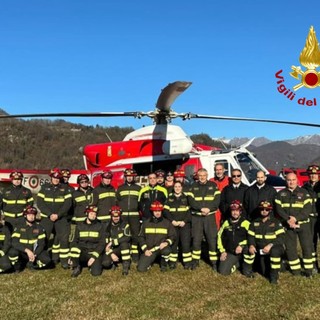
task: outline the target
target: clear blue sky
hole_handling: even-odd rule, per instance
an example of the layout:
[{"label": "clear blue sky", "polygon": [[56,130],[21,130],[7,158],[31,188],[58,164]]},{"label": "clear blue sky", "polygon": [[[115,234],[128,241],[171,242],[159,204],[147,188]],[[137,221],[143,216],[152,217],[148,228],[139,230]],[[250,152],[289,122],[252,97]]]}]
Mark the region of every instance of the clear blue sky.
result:
[{"label": "clear blue sky", "polygon": [[[310,0],[306,2],[296,1],[262,1],[254,0],[242,1],[184,0],[141,1],[63,0],[48,1],[2,0],[0,6],[0,106],[10,113],[116,111],[148,111],[153,110],[161,88],[176,80],[192,81],[193,85],[177,99],[172,108],[177,112],[189,112],[215,115],[253,117],[310,122],[320,122],[320,88],[312,89],[303,88],[296,92],[297,97],[317,98],[317,107],[303,107],[285,97],[277,91],[275,73],[282,68],[286,86],[291,87],[298,83],[289,74],[292,65],[300,66],[299,55],[304,46],[309,29],[313,25],[320,41],[320,1]],[[209,120],[193,120],[185,122],[175,119],[174,124],[181,125],[189,135],[203,132],[215,137],[252,137],[265,136],[275,140],[295,137],[301,135],[320,133],[320,129],[282,125]],[[150,119],[137,120],[125,118],[91,119],[87,120],[79,118],[73,120],[80,123],[139,127],[151,123]]]}]

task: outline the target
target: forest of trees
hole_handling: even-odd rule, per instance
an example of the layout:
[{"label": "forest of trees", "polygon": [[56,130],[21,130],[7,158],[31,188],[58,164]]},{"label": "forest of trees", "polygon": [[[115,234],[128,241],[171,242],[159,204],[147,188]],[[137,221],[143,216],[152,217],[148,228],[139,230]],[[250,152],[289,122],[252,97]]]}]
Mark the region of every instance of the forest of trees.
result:
[{"label": "forest of trees", "polygon": [[[8,120],[1,120],[0,141],[0,169],[49,169],[55,167],[67,167],[73,169],[84,169],[82,154],[79,149],[88,144],[110,142],[109,138],[113,141],[118,141],[123,139],[125,135],[134,130],[131,126],[122,128],[118,127],[88,126],[72,123],[62,120],[21,120],[12,119]],[[217,146],[221,146],[218,142],[214,142],[207,134],[198,134],[191,137],[193,141],[202,144]]]}]

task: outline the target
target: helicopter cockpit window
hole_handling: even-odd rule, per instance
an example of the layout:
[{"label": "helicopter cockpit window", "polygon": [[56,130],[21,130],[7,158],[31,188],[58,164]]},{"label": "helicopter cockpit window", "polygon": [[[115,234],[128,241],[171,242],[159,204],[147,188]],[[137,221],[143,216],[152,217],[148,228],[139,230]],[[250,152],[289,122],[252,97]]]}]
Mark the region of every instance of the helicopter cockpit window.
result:
[{"label": "helicopter cockpit window", "polygon": [[256,175],[257,171],[261,170],[257,163],[252,160],[247,153],[239,153],[236,157],[236,159],[239,164],[240,168],[245,176],[246,176],[249,182],[250,183],[251,183],[256,179]]}]

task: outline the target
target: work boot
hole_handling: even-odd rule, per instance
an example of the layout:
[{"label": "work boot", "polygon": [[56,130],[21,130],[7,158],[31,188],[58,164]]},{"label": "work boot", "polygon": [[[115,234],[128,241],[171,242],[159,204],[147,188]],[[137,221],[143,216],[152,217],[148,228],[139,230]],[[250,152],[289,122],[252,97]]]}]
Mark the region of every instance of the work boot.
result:
[{"label": "work boot", "polygon": [[74,268],[72,273],[71,277],[78,277],[81,273],[81,268],[82,267],[78,266]]},{"label": "work boot", "polygon": [[169,268],[172,270],[176,269],[177,265],[176,266],[176,262],[170,261],[169,262]]},{"label": "work boot", "polygon": [[194,270],[198,268],[199,266],[199,260],[194,260],[192,261],[192,265],[191,269]]},{"label": "work boot", "polygon": [[191,270],[192,268],[192,263],[188,262],[190,263],[186,263],[184,266],[184,269],[187,270]]},{"label": "work boot", "polygon": [[279,276],[278,272],[274,270],[271,270],[270,275],[270,284],[278,284],[278,280]]},{"label": "work boot", "polygon": [[122,263],[123,268],[122,273],[122,275],[128,275],[130,267],[130,262],[128,261],[126,261]]},{"label": "work boot", "polygon": [[217,264],[215,263],[214,262],[211,266],[212,270],[215,272],[217,272]]},{"label": "work boot", "polygon": [[168,263],[164,258],[161,258],[160,264],[160,268],[161,272],[165,272],[167,271]]}]

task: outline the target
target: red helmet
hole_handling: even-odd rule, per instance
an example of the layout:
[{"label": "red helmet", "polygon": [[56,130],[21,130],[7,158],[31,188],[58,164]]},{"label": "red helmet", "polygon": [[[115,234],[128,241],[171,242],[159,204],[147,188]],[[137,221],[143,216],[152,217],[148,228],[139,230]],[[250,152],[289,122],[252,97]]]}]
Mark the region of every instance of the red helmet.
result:
[{"label": "red helmet", "polygon": [[80,174],[77,178],[77,183],[80,184],[80,182],[84,180],[88,182],[89,182],[89,177],[85,174]]},{"label": "red helmet", "polygon": [[59,168],[55,168],[51,170],[50,173],[50,177],[51,177],[55,178],[60,179],[62,178],[62,174]]},{"label": "red helmet", "polygon": [[71,171],[68,169],[61,169],[61,173],[63,177],[71,178],[70,177],[71,175]]},{"label": "red helmet", "polygon": [[318,165],[313,165],[315,164],[308,166],[307,171],[308,174],[320,174],[320,169]]},{"label": "red helmet", "polygon": [[175,179],[177,177],[181,177],[185,178],[186,177],[185,172],[184,170],[180,169],[179,169],[175,171],[174,174]]},{"label": "red helmet", "polygon": [[125,169],[124,174],[125,177],[130,176],[137,176],[137,174],[136,170],[132,169]]},{"label": "red helmet", "polygon": [[164,209],[164,207],[162,203],[158,201],[155,201],[151,204],[150,209],[152,211],[163,211]]},{"label": "red helmet", "polygon": [[101,176],[103,178],[108,179],[112,179],[113,175],[114,174],[110,171],[106,171],[102,173]]},{"label": "red helmet", "polygon": [[23,211],[23,215],[26,216],[28,214],[30,214],[37,215],[37,211],[38,212],[36,208],[30,205],[26,207]]},{"label": "red helmet", "polygon": [[230,207],[231,210],[241,210],[242,212],[242,204],[239,200],[235,200],[231,202]]},{"label": "red helmet", "polygon": [[23,179],[23,175],[22,172],[18,171],[14,171],[12,172],[11,172],[9,176],[11,180],[21,180]]},{"label": "red helmet", "polygon": [[120,207],[115,205],[114,207],[113,205],[109,211],[110,215],[113,217],[120,217],[122,213],[122,211]]},{"label": "red helmet", "polygon": [[266,200],[262,200],[264,201],[261,201],[259,205],[259,209],[262,209],[269,210],[269,211],[273,209],[273,208],[272,204],[268,201]]},{"label": "red helmet", "polygon": [[93,212],[97,213],[98,209],[98,208],[97,206],[91,205],[92,206],[87,206],[85,210],[85,213],[88,214],[89,212]]}]

